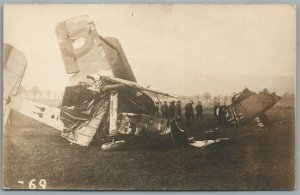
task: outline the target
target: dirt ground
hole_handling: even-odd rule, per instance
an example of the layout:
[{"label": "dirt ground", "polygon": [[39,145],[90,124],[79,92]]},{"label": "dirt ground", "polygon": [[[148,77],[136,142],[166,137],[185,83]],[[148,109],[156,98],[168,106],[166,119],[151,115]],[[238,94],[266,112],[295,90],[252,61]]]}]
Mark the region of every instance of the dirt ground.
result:
[{"label": "dirt ground", "polygon": [[211,111],[204,112],[204,121],[194,123],[193,127],[187,132],[198,140],[211,139],[218,137],[229,137],[229,140],[207,146],[201,149],[188,146],[180,146],[172,144],[170,137],[157,137],[133,139],[121,149],[113,151],[102,151],[99,144],[92,145],[88,148],[70,144],[64,138],[60,137],[60,132],[52,128],[30,119],[16,112],[13,112],[13,126],[5,128],[4,135],[3,168],[4,188],[28,189],[30,180],[35,179],[34,184],[40,189],[38,182],[42,179],[47,180],[46,189],[80,189],[85,190],[106,189],[120,190],[127,189],[150,190],[276,190],[289,190],[294,188],[295,158],[295,144],[294,109],[284,109],[285,117],[283,122],[279,124],[280,118],[279,109],[274,109],[268,113],[270,122],[266,128],[258,129],[251,125],[234,129],[227,129],[216,132],[206,132],[217,125]]}]

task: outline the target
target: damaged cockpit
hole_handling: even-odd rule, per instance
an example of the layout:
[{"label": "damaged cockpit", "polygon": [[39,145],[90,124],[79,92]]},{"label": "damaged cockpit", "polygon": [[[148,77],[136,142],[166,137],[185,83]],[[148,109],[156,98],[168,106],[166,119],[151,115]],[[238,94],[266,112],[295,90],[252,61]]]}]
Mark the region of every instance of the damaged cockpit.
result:
[{"label": "damaged cockpit", "polygon": [[154,117],[154,101],[141,90],[144,89],[137,84],[126,80],[116,79],[105,76],[100,76],[98,79],[93,78],[93,84],[89,84],[88,87],[83,85],[78,85],[67,87],[64,96],[61,107],[61,119],[64,124],[64,129],[62,135],[70,141],[83,146],[88,146],[96,133],[98,138],[108,141],[113,138],[120,136],[140,135],[146,133],[166,134],[170,132],[168,128],[168,120]]}]

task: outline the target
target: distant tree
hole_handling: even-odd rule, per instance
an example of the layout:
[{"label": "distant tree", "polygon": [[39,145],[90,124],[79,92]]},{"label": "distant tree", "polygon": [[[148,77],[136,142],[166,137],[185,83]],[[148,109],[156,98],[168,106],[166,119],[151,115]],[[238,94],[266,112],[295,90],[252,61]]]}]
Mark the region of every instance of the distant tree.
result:
[{"label": "distant tree", "polygon": [[18,93],[19,96],[25,96],[29,93],[28,92],[25,87],[21,85],[19,88]]},{"label": "distant tree", "polygon": [[52,92],[50,89],[47,89],[46,93],[47,97],[47,99],[50,99],[50,96]]},{"label": "distant tree", "polygon": [[54,91],[52,93],[52,98],[55,99],[56,99],[57,95],[57,93],[58,92]]},{"label": "distant tree", "polygon": [[34,85],[33,85],[30,90],[30,92],[35,100],[37,95],[42,95],[43,94],[41,90],[40,90],[38,86]]},{"label": "distant tree", "polygon": [[223,95],[223,100],[224,102],[223,103],[229,104],[230,103],[229,100],[230,102],[230,97],[226,95],[224,97]]},{"label": "distant tree", "polygon": [[218,103],[217,102],[217,100],[216,96],[213,96],[212,99],[214,104]]},{"label": "distant tree", "polygon": [[197,95],[196,94],[195,99],[199,100],[202,99],[201,95]]},{"label": "distant tree", "polygon": [[219,96],[214,96],[213,99],[213,103],[215,104],[220,103],[221,99],[222,98],[218,95]]},{"label": "distant tree", "polygon": [[206,103],[210,100],[212,96],[211,95],[210,93],[206,92],[205,91],[202,95],[202,97]]},{"label": "distant tree", "polygon": [[63,98],[64,92],[65,91],[60,91],[59,93],[59,97],[57,98],[62,99]]},{"label": "distant tree", "polygon": [[280,100],[281,104],[281,106],[285,107],[290,108],[294,106],[295,106],[295,99],[294,99],[295,97],[293,93],[285,92],[281,97],[282,99]]},{"label": "distant tree", "polygon": [[282,97],[286,98],[290,96],[290,93],[289,92],[285,92],[282,96]]},{"label": "distant tree", "polygon": [[42,97],[44,93],[40,88],[39,91],[38,96]]}]

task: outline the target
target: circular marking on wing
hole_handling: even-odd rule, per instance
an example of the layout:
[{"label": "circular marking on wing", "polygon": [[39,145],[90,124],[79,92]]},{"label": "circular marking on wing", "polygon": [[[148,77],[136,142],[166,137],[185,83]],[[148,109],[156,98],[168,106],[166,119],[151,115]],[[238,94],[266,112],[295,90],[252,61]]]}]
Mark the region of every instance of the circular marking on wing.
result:
[{"label": "circular marking on wing", "polygon": [[73,47],[76,49],[82,48],[84,45],[86,41],[87,40],[83,37],[81,37],[77,39],[73,42]]},{"label": "circular marking on wing", "polygon": [[85,55],[95,46],[94,41],[97,35],[97,33],[93,31],[87,31],[82,30],[82,31],[75,35],[72,35],[72,37],[66,38],[63,40],[62,40],[59,42],[61,51],[63,54],[65,56],[73,59],[77,58],[79,58]]}]

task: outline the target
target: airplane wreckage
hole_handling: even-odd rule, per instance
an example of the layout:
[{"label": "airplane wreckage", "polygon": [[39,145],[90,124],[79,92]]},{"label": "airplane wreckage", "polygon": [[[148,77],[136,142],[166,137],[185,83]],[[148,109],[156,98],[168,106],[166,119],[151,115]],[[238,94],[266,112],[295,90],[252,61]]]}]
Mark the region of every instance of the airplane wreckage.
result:
[{"label": "airplane wreckage", "polygon": [[243,91],[233,96],[231,105],[224,107],[222,115],[218,109],[218,114],[220,118],[221,125],[225,127],[234,127],[246,124],[255,119],[259,127],[264,125],[262,124],[268,119],[264,113],[268,110],[272,108],[281,98],[274,93],[271,93],[266,89],[262,91],[257,94],[253,92],[246,88]]},{"label": "airplane wreckage", "polygon": [[[213,140],[196,141],[192,138],[187,137],[186,132],[178,120],[170,119],[164,119],[154,115],[155,107],[154,102],[148,94],[151,93],[157,96],[166,96],[172,98],[177,98],[170,94],[146,87],[138,84],[119,42],[114,38],[103,38],[97,33],[94,22],[87,16],[80,16],[59,23],[56,27],[56,34],[67,74],[71,85],[66,87],[60,108],[52,107],[18,97],[17,93],[26,68],[26,59],[23,54],[8,44],[4,44],[4,66],[4,115],[3,124],[6,123],[10,110],[12,109],[61,131],[61,135],[70,142],[83,146],[89,146],[95,137],[100,138],[103,150],[113,149],[126,143],[126,139],[133,136],[164,135],[170,136],[175,144],[188,144],[200,148],[229,138],[220,138]],[[249,91],[244,91],[235,97],[233,104],[226,107],[222,120],[227,126],[235,126],[244,124],[260,116],[274,105],[281,98],[266,91],[256,94]]]}]

